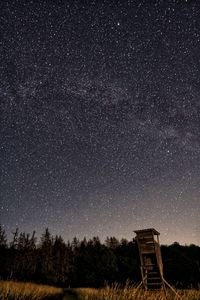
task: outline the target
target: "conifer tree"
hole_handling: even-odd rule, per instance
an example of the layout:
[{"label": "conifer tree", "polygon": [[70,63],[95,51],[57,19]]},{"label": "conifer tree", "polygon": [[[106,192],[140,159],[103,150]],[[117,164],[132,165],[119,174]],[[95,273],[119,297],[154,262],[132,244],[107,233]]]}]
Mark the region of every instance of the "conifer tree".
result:
[{"label": "conifer tree", "polygon": [[1,225],[0,223],[0,247],[3,248],[1,247],[6,248],[7,246],[7,239],[5,231]]}]

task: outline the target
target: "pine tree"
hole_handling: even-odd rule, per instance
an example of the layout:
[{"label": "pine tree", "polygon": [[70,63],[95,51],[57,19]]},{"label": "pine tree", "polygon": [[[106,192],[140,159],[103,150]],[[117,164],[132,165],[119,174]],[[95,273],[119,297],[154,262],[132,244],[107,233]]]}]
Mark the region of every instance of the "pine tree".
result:
[{"label": "pine tree", "polygon": [[0,248],[7,248],[7,239],[5,231],[1,225],[0,223]]},{"label": "pine tree", "polygon": [[40,255],[38,256],[37,273],[38,271],[44,283],[45,283],[49,282],[52,283],[53,273],[53,238],[51,234],[50,233],[48,228],[46,228],[44,233],[42,235],[38,253]]}]

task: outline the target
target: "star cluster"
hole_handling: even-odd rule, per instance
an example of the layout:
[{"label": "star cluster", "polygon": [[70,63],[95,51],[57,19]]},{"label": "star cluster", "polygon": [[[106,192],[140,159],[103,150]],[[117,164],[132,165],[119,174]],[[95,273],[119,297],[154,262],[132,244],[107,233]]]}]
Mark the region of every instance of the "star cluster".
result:
[{"label": "star cluster", "polygon": [[200,30],[199,16],[200,6],[198,1],[168,1],[156,0],[151,3],[147,1],[118,0],[112,1],[61,1],[6,1],[1,2],[0,26],[2,34],[0,56],[1,65],[0,80],[1,131],[0,142],[1,171],[0,196],[0,221],[8,233],[17,227],[28,232],[36,230],[39,235],[47,226],[53,234],[60,234],[66,239],[71,239],[75,235],[79,237],[98,235],[103,239],[108,235],[132,239],[134,229],[154,227],[161,232],[162,237],[161,242],[200,243],[199,201],[200,193]]}]

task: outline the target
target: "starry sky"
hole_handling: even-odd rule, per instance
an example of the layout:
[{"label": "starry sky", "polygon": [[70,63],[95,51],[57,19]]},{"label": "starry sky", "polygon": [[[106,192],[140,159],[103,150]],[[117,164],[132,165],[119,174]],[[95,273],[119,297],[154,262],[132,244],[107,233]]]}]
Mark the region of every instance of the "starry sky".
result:
[{"label": "starry sky", "polygon": [[200,1],[180,0],[175,1],[157,0],[153,1],[137,0],[52,0],[48,1],[26,0],[2,0],[0,6],[0,27],[1,31],[0,64],[0,107],[1,111],[0,146],[1,177],[0,184],[0,221],[8,235],[17,227],[22,231],[31,232],[36,229],[38,238],[47,226],[52,234],[61,234],[65,240],[72,239],[75,235],[79,238],[99,236],[103,242],[106,236],[131,239],[135,236],[132,230],[153,227],[161,233],[161,243],[168,244],[176,241],[182,244],[200,244],[200,54]]}]

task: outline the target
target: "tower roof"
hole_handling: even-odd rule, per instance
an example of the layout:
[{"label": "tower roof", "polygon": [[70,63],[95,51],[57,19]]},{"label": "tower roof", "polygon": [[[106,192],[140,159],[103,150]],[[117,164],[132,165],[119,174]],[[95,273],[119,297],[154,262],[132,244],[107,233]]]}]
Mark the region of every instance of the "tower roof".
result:
[{"label": "tower roof", "polygon": [[151,232],[155,235],[160,235],[160,233],[156,230],[153,228],[147,228],[149,229],[145,229],[133,231],[137,234]]}]

